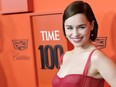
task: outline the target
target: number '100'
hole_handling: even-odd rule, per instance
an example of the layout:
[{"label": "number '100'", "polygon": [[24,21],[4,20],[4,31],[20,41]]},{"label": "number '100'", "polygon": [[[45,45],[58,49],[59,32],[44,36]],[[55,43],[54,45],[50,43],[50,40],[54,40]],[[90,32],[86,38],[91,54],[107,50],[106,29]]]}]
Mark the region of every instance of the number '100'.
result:
[{"label": "number '100'", "polygon": [[[55,45],[54,48],[51,45],[46,45],[46,46],[41,45],[39,46],[39,50],[40,50],[41,67],[42,69],[46,69],[47,67],[48,69],[53,69],[55,65],[56,66],[56,68],[59,68],[59,63],[58,63],[58,51],[60,52],[60,57],[62,55],[63,52],[63,49],[61,45]],[[48,53],[50,53],[49,55],[50,55],[50,58],[48,59]],[[50,52],[48,52],[49,50]],[[51,61],[49,62],[49,60]],[[60,49],[58,50],[58,49]],[[50,64],[51,63],[51,64]]]}]

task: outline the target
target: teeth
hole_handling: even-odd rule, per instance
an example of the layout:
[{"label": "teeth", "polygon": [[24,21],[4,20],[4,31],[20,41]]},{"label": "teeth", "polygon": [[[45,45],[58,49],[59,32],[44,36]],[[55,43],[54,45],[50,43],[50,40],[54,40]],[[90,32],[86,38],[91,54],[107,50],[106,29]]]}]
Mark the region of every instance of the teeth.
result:
[{"label": "teeth", "polygon": [[81,41],[82,37],[78,37],[80,38],[73,38],[71,39],[75,42],[77,42]]},{"label": "teeth", "polygon": [[77,40],[79,39],[75,39],[73,40]]},{"label": "teeth", "polygon": [[82,39],[72,39],[76,41],[80,40]]}]

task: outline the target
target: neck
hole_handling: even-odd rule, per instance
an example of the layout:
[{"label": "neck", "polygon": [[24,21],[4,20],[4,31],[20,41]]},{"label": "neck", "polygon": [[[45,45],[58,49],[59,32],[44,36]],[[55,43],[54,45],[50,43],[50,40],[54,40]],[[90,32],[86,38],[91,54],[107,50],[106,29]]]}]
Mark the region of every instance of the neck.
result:
[{"label": "neck", "polygon": [[75,51],[78,53],[80,53],[84,51],[88,50],[93,46],[91,42],[89,40],[87,43],[81,46],[77,47],[75,45],[74,50]]}]

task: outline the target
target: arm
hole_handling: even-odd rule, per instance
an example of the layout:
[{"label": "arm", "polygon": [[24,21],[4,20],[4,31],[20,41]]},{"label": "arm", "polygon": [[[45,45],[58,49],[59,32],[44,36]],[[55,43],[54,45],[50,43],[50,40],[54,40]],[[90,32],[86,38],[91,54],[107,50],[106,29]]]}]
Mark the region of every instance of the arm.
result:
[{"label": "arm", "polygon": [[92,61],[94,66],[101,75],[106,81],[107,82],[108,82],[111,87],[116,87],[116,64],[109,58],[100,51],[98,50],[94,52],[92,56]]}]

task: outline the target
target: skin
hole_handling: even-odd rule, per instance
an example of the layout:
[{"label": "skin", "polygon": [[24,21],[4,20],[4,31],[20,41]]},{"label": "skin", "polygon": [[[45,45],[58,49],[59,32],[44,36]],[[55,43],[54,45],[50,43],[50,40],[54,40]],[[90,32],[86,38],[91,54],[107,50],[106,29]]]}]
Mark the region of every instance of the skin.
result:
[{"label": "skin", "polygon": [[[79,13],[69,18],[65,21],[65,30],[66,36],[70,42],[74,45],[74,49],[66,52],[63,58],[63,64],[62,62],[61,67],[57,74],[60,78],[63,78],[68,75],[73,74],[82,74],[87,60],[89,55],[92,51],[92,50],[96,49],[92,44],[89,38],[90,38],[90,33],[94,26],[94,19],[91,24],[90,22],[89,22],[84,14]],[[93,54],[92,53],[91,62],[87,75],[91,77],[99,79],[103,78],[104,79],[108,82],[111,87],[116,87],[116,64],[109,58],[99,50],[95,50]]]}]

